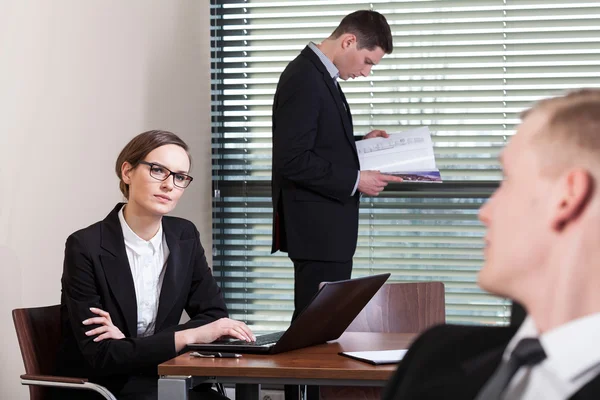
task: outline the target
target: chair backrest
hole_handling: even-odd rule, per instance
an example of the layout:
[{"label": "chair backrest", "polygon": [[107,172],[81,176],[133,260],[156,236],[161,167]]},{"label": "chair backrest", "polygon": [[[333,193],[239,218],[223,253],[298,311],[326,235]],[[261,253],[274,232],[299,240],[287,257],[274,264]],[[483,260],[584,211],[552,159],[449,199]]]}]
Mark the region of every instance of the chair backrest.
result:
[{"label": "chair backrest", "polygon": [[[445,322],[445,295],[443,282],[425,282],[421,283],[385,283],[345,331],[350,332],[414,333],[419,333],[431,326]],[[320,391],[320,400],[342,400],[353,399],[370,400],[381,399],[381,388],[370,388],[346,386],[342,387],[330,386],[321,386]]]},{"label": "chair backrest", "polygon": [[424,282],[420,283],[385,283],[345,331],[352,332],[415,333],[420,332],[434,325],[445,322],[445,297],[444,286],[442,282]]},{"label": "chair backrest", "polygon": [[[26,372],[27,374],[44,375],[54,375],[57,352],[61,336],[61,328],[60,305],[55,305],[44,307],[15,309],[12,313],[18,340]],[[30,386],[30,399],[42,399],[47,392],[47,388],[36,386]]]}]

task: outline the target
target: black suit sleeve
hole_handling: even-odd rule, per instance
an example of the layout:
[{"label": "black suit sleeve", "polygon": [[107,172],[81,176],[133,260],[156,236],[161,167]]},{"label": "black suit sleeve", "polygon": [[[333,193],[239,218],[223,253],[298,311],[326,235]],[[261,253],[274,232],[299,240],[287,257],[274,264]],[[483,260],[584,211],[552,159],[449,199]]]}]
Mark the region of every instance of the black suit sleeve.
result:
[{"label": "black suit sleeve", "polygon": [[427,330],[416,339],[400,363],[396,372],[390,380],[383,393],[382,400],[398,400],[407,399],[424,400],[447,399],[473,399],[498,366],[505,347],[517,329],[500,327],[446,325],[438,325]]},{"label": "black suit sleeve", "polygon": [[175,330],[180,330],[198,327],[228,316],[227,308],[221,291],[214,278],[206,260],[205,253],[200,241],[199,233],[195,227],[193,227],[196,245],[191,286],[186,307],[186,311],[191,319],[186,323],[175,327]]},{"label": "black suit sleeve", "polygon": [[[319,121],[323,90],[327,90],[320,76],[311,76],[297,73],[282,79],[278,88],[273,113],[273,148],[274,166],[283,177],[303,187],[317,192],[325,196],[337,199],[345,199],[349,197],[355,185],[358,174],[357,169],[335,164],[328,160],[318,156],[313,150],[318,133],[327,135],[327,132],[318,132]],[[339,118],[336,114],[330,118]]]},{"label": "black suit sleeve", "polygon": [[[93,342],[95,336],[89,337],[84,333],[99,325],[83,325],[82,320],[97,316],[88,309],[92,307],[103,308],[97,286],[97,276],[93,270],[93,264],[89,254],[83,245],[75,236],[71,235],[67,240],[65,253],[64,270],[62,279],[63,299],[66,306],[71,324],[72,332],[83,356],[87,362],[95,371],[99,375],[110,375],[130,372],[142,368],[155,367],[160,363],[176,356],[174,337],[174,332],[163,332],[144,338],[126,338],[118,340],[111,339]],[[104,309],[110,313],[117,311]]]},{"label": "black suit sleeve", "polygon": [[[423,378],[411,376],[419,372],[420,368],[415,368],[415,363],[420,364],[423,359],[429,361],[429,353],[423,353],[423,343],[427,343],[431,340],[430,337],[436,337],[436,331],[441,328],[436,327],[427,331],[418,337],[414,343],[410,346],[409,350],[400,362],[396,371],[386,386],[382,394],[382,400],[399,400],[403,398],[426,399],[427,397],[414,388],[423,383]],[[425,347],[427,352],[427,345]]]}]

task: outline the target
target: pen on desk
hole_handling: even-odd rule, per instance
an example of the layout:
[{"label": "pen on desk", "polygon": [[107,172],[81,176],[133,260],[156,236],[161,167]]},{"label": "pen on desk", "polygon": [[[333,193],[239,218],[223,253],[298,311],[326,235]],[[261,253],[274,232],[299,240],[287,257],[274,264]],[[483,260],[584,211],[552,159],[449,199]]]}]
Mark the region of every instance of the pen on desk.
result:
[{"label": "pen on desk", "polygon": [[243,355],[234,353],[214,352],[210,352],[205,351],[201,352],[194,352],[190,353],[190,355],[195,357],[214,358],[241,358],[242,356]]}]

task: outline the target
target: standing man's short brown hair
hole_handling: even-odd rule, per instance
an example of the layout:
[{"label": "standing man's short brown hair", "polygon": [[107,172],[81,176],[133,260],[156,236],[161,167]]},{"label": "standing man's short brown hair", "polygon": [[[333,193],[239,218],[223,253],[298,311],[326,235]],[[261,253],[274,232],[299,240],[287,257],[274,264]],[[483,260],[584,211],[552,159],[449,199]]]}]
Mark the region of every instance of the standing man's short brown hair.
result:
[{"label": "standing man's short brown hair", "polygon": [[339,25],[332,34],[331,38],[335,39],[346,33],[351,33],[355,35],[357,39],[358,49],[366,48],[368,50],[373,50],[378,46],[387,54],[391,54],[393,50],[393,41],[390,27],[387,22],[386,18],[381,14],[375,11],[364,10],[360,10],[352,13],[343,18]]}]

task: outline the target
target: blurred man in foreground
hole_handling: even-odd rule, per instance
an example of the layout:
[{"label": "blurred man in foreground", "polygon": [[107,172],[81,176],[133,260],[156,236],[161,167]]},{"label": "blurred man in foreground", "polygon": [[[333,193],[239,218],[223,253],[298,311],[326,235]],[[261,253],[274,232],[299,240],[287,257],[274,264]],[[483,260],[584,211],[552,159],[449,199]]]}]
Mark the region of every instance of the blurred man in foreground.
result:
[{"label": "blurred man in foreground", "polygon": [[504,173],[503,183],[480,211],[480,218],[487,228],[485,239],[485,263],[479,275],[479,284],[484,290],[521,302],[529,315],[520,327],[478,327],[443,325],[428,330],[412,346],[385,391],[384,399],[474,399],[483,400],[506,399],[600,399],[600,207],[600,90],[580,90],[561,97],[543,100],[522,114],[522,123],[500,157]]}]

